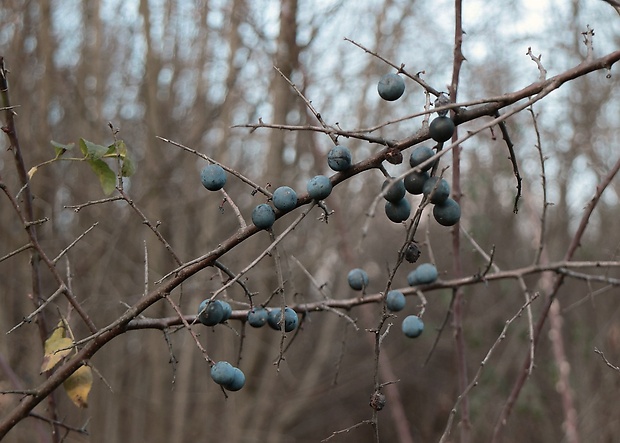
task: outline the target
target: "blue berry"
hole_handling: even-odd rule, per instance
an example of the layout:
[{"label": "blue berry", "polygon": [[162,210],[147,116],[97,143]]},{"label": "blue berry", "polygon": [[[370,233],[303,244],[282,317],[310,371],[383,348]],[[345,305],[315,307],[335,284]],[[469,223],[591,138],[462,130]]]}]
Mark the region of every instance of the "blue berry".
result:
[{"label": "blue berry", "polygon": [[405,84],[403,79],[397,74],[390,73],[383,76],[380,80],[377,87],[379,95],[386,101],[394,101],[398,99],[403,95],[405,88]]},{"label": "blue berry", "polygon": [[392,290],[388,292],[386,299],[386,305],[389,310],[395,312],[400,311],[404,308],[406,303],[406,299],[402,292],[396,290]]},{"label": "blue berry", "polygon": [[[395,203],[399,202],[405,195],[406,189],[403,180],[399,180],[392,185],[386,193],[384,197],[386,200]],[[383,182],[382,189],[383,191],[394,179],[388,178]]]},{"label": "blue berry", "polygon": [[223,321],[225,313],[223,305],[221,304],[219,300],[214,300],[206,299],[201,302],[198,309],[198,320],[203,324],[207,326],[213,326]]},{"label": "blue berry", "polygon": [[224,314],[223,319],[219,322],[223,322],[227,320],[231,317],[232,313],[232,309],[229,303],[225,301],[217,300],[215,301],[219,303],[220,303],[223,309]]},{"label": "blue berry", "polygon": [[431,123],[429,127],[429,134],[434,141],[441,143],[448,141],[452,136],[456,127],[450,117],[444,116],[439,116],[434,119]]},{"label": "blue berry", "polygon": [[257,228],[263,229],[267,229],[271,228],[275,221],[275,213],[273,209],[267,204],[262,203],[255,207],[252,213],[252,221]]},{"label": "blue berry", "polygon": [[[438,272],[435,266],[429,263],[423,263],[417,267],[413,273],[412,279],[415,283],[413,284],[430,284],[436,281],[438,277]],[[409,276],[408,281],[409,283]]]},{"label": "blue berry", "polygon": [[402,199],[395,203],[387,201],[385,205],[385,212],[387,216],[392,222],[396,223],[400,223],[407,220],[411,213],[411,206],[409,202],[406,198],[402,198]]},{"label": "blue berry", "polygon": [[450,187],[448,183],[445,179],[434,176],[432,176],[424,183],[423,190],[424,195],[429,198],[431,203],[435,204],[439,204],[444,202],[449,196],[450,192]]},{"label": "blue berry", "polygon": [[224,187],[227,179],[226,173],[224,169],[220,166],[215,164],[211,164],[204,167],[201,172],[201,182],[205,188],[211,191],[215,191],[219,190]]},{"label": "blue berry", "polygon": [[243,388],[246,379],[244,374],[239,368],[233,367],[233,379],[230,383],[222,385],[226,390],[233,391],[237,391]]},{"label": "blue berry", "polygon": [[448,197],[445,201],[440,204],[435,205],[433,209],[433,215],[436,221],[440,224],[444,226],[452,226],[456,224],[460,220],[461,214],[461,210],[459,204],[454,200]]},{"label": "blue berry", "polygon": [[224,385],[232,383],[234,378],[234,367],[229,363],[225,361],[219,361],[211,367],[211,377],[216,384]]},{"label": "blue berry", "polygon": [[344,171],[350,168],[352,163],[352,156],[350,151],[347,147],[343,146],[336,146],[329,151],[327,159],[328,161],[328,165],[332,170],[337,171]]},{"label": "blue berry", "polygon": [[[431,158],[436,153],[430,147],[424,146],[420,146],[415,148],[412,152],[410,156],[409,163],[412,168],[417,166],[421,164]],[[433,166],[435,162],[431,162],[422,169],[422,171],[427,171]]]},{"label": "blue berry", "polygon": [[[289,332],[293,330],[297,327],[298,323],[298,318],[297,314],[293,309],[286,307],[284,311],[284,328],[285,332]],[[281,330],[282,316],[282,312],[281,308],[274,308],[269,312],[268,317],[268,323],[271,328],[277,330]]]},{"label": "blue berry", "polygon": [[361,290],[366,287],[369,283],[369,278],[367,274],[364,270],[359,268],[355,268],[349,272],[347,277],[348,283],[351,288],[355,290]]},{"label": "blue berry", "polygon": [[424,325],[423,321],[419,317],[414,315],[410,315],[405,318],[402,323],[402,330],[405,335],[410,338],[414,338],[419,337],[422,333],[424,329]]},{"label": "blue berry", "polygon": [[261,307],[256,307],[248,312],[247,318],[248,322],[252,327],[259,328],[263,326],[267,323],[268,315],[268,311]]},{"label": "blue berry", "polygon": [[410,193],[416,195],[422,194],[423,192],[424,185],[429,178],[428,172],[410,172],[404,179],[404,185],[406,190]]},{"label": "blue berry", "polygon": [[328,177],[322,175],[318,175],[309,180],[307,184],[307,190],[310,197],[316,200],[321,200],[327,198],[330,194],[332,190],[332,185]]},{"label": "blue berry", "polygon": [[274,206],[278,209],[282,211],[287,212],[295,208],[297,204],[297,195],[295,191],[291,188],[287,186],[283,186],[276,189],[273,194],[272,199]]}]

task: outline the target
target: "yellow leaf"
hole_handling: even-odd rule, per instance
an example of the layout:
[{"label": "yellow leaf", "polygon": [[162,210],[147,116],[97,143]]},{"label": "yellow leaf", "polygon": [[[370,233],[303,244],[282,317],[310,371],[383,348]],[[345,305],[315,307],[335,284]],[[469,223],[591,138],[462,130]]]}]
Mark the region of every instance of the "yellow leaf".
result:
[{"label": "yellow leaf", "polygon": [[63,385],[67,394],[76,406],[83,408],[88,407],[87,398],[92,386],[93,380],[91,367],[84,365],[79,368],[70,376],[64,381]]},{"label": "yellow leaf", "polygon": [[41,368],[41,372],[45,372],[50,370],[58,364],[64,357],[70,353],[73,342],[70,338],[66,337],[66,329],[62,320],[61,320],[49,338],[45,342],[44,350],[45,352]]},{"label": "yellow leaf", "polygon": [[28,178],[31,179],[32,179],[33,175],[37,172],[38,168],[37,166],[33,166],[28,172]]}]

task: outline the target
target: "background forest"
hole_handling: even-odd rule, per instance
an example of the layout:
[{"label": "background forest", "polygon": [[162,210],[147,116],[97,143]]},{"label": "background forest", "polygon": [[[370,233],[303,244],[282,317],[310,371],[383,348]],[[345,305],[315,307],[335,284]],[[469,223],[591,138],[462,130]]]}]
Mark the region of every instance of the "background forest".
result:
[{"label": "background forest", "polygon": [[[453,441],[556,442],[613,442],[620,436],[620,368],[620,330],[618,178],[609,183],[597,204],[572,259],[577,262],[605,262],[601,267],[557,267],[542,273],[543,264],[562,262],[582,222],[586,206],[618,160],[620,141],[620,74],[616,66],[577,76],[528,109],[510,116],[505,122],[523,181],[518,213],[512,212],[518,184],[499,125],[479,132],[442,157],[441,168],[461,202],[462,219],[456,228],[440,227],[425,210],[415,237],[422,253],[420,262],[434,262],[441,282],[417,295],[405,278],[415,265],[404,262],[390,283],[408,294],[406,310],[386,319],[380,297],[351,308],[305,313],[299,331],[286,336],[267,328],[252,329],[237,318],[213,328],[195,325],[191,328],[212,359],[236,362],[248,378],[242,391],[225,394],[209,377],[209,364],[184,326],[130,330],[105,345],[89,360],[96,373],[87,408],[77,408],[60,388],[6,435],[8,442],[320,442],[415,442]],[[405,95],[396,102],[384,102],[377,94],[377,80],[395,69],[350,41],[357,43],[446,93],[454,77],[456,13],[461,1],[157,0],[2,0],[0,7],[0,56],[4,57],[21,149],[30,178],[34,216],[39,244],[54,258],[87,231],[56,263],[57,270],[98,329],[115,321],[180,264],[212,251],[241,229],[232,201],[250,225],[251,208],[268,200],[236,177],[229,175],[224,194],[205,191],[199,177],[206,160],[157,137],[173,141],[213,158],[270,191],[285,184],[303,194],[309,177],[332,174],[325,157],[334,144],[304,101],[283,77],[289,78],[329,126],[347,131],[375,127],[364,135],[390,140],[407,140],[427,124],[429,115],[400,119],[424,111],[429,97],[421,86],[407,77]],[[462,1],[462,62],[458,83],[458,103],[494,97],[537,83],[543,65],[548,77],[620,49],[620,16],[603,0],[497,1]],[[359,297],[346,283],[350,268],[364,268],[370,277],[369,296],[384,292],[407,232],[405,226],[388,221],[380,201],[374,217],[369,217],[385,176],[377,168],[343,179],[325,201],[329,218],[317,207],[265,258],[240,279],[261,303],[282,292],[288,305]],[[29,239],[8,197],[0,195],[0,391],[1,419],[16,407],[25,391],[40,385],[50,375],[40,374],[44,341],[61,317],[67,319],[77,340],[92,333],[63,296],[48,304],[38,317],[5,335],[59,288],[46,268],[34,278]],[[89,205],[106,197],[94,172],[84,161],[55,161],[52,142],[77,144],[81,137],[105,147],[122,138],[137,169],[122,188],[135,208],[122,199]],[[168,318],[195,315],[199,303],[219,289],[228,277],[217,267],[207,267],[186,280],[169,295],[140,313],[141,318]],[[564,278],[535,348],[534,362],[504,425],[498,422],[532,350],[532,331],[560,275]],[[259,231],[219,258],[234,274],[249,265],[272,241],[268,233]],[[0,138],[0,180],[13,196],[23,195],[8,136]],[[386,148],[359,137],[338,137],[359,163]],[[400,332],[402,317],[420,312],[424,298],[424,333],[413,341]],[[239,319],[248,306],[242,286],[234,284],[223,293]],[[491,115],[458,125],[460,138],[490,122]],[[507,277],[458,285],[459,279],[506,270]],[[380,383],[387,405],[378,413],[369,406],[369,399]],[[273,235],[280,235],[307,206],[277,220]],[[402,164],[383,163],[393,177],[408,170],[409,148]],[[295,130],[243,127],[258,123],[295,126]],[[477,385],[460,401],[458,397],[476,376]],[[374,327],[384,334],[378,355]],[[53,426],[43,418],[52,416],[62,423]],[[535,264],[536,270],[507,275]],[[414,211],[421,198],[411,198]]]}]

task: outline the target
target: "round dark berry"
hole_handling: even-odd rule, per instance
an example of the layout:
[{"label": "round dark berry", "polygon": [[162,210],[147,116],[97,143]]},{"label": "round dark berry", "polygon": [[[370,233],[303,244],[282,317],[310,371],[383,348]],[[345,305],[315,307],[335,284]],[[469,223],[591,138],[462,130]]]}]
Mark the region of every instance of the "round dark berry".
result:
[{"label": "round dark berry", "polygon": [[400,98],[403,94],[405,89],[405,85],[404,80],[397,74],[391,73],[383,76],[380,80],[377,87],[379,95],[386,101],[394,101]]},{"label": "round dark berry", "polygon": [[434,119],[431,123],[429,127],[429,133],[432,139],[437,142],[442,143],[448,141],[452,136],[456,127],[450,117],[444,116],[439,116]]}]

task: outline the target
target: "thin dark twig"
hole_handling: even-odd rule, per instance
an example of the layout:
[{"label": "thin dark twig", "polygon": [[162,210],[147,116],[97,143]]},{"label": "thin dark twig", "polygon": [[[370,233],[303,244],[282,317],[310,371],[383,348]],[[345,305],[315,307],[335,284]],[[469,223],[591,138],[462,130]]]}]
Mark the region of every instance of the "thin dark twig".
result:
[{"label": "thin dark twig", "polygon": [[[499,124],[500,130],[509,152],[509,159],[511,162],[516,181],[517,181],[517,193],[514,200],[513,211],[515,214],[518,213],[518,206],[519,202],[522,192],[522,178],[520,174],[513,143],[507,129],[505,121],[501,121]],[[500,117],[499,111],[496,111],[495,116],[496,118]]]},{"label": "thin dark twig", "polygon": [[[280,75],[295,91],[302,100],[303,100],[307,107],[324,129],[326,130],[330,129],[330,126],[326,124],[320,113],[315,109],[310,100],[308,100],[305,96],[287,76],[276,66],[273,67]],[[331,139],[334,144],[338,146],[337,136],[330,131],[325,132]]]},{"label": "thin dark twig", "polygon": [[237,171],[221,163],[210,157],[195,150],[175,141],[164,138],[165,137],[155,136],[160,140],[189,152],[212,163],[221,166],[225,170],[238,178],[247,184],[255,190],[260,192],[271,199],[272,196],[271,192],[255,183],[245,176]]},{"label": "thin dark twig", "polygon": [[63,428],[68,431],[73,432],[84,435],[90,435],[86,428],[87,423],[83,426],[79,428],[72,426],[66,424],[58,420],[51,419],[41,415],[34,412],[30,412],[29,415],[31,417],[54,425]]},{"label": "thin dark twig", "polygon": [[[232,279],[237,276],[226,266],[219,260],[214,261],[214,267],[219,269]],[[243,281],[237,279],[237,283],[244,291],[249,301],[251,307],[252,305],[252,295],[253,295],[249,289]]]},{"label": "thin dark twig", "polygon": [[59,295],[64,294],[68,287],[61,285],[51,296],[37,307],[32,313],[27,316],[19,323],[12,328],[6,333],[7,335],[11,333],[15,330],[22,326],[23,324],[31,322],[33,318],[34,318],[47,306],[55,300]]},{"label": "thin dark twig", "polygon": [[408,72],[404,69],[404,65],[398,65],[386,59],[375,52],[367,48],[361,44],[355,41],[348,38],[343,39],[349,42],[363,50],[367,53],[372,55],[392,67],[398,70],[398,72],[402,73],[417,83],[421,86],[427,91],[435,96],[439,96],[441,92],[437,90],[420,78],[419,74],[413,75]]}]

